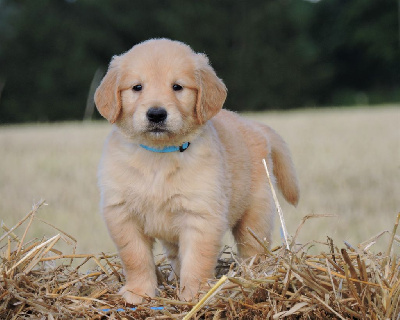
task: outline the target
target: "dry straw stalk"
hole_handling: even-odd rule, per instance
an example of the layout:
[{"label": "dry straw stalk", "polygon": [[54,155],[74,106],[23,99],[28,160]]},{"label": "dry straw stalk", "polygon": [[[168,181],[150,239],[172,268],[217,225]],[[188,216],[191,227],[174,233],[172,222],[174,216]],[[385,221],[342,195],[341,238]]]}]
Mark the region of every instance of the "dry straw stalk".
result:
[{"label": "dry straw stalk", "polygon": [[[116,254],[75,254],[76,241],[57,228],[55,236],[27,241],[30,225],[43,222],[35,216],[43,201],[36,205],[26,217],[11,228],[3,227],[6,231],[0,238],[1,257],[0,272],[0,319],[107,319],[318,319],[400,319],[400,260],[394,252],[399,245],[396,235],[400,214],[395,221],[386,252],[376,254],[370,251],[368,242],[355,248],[339,250],[331,241],[326,247],[331,250],[317,255],[308,255],[303,246],[296,245],[293,240],[289,250],[284,246],[272,251],[266,248],[266,253],[247,261],[241,262],[231,253],[218,261],[216,279],[209,279],[210,290],[200,293],[202,298],[198,304],[177,300],[177,282],[167,280],[172,271],[165,259],[157,264],[159,279],[159,297],[149,298],[140,306],[127,306],[116,293],[122,285],[123,277],[121,264]],[[72,252],[63,253],[57,247],[61,240],[68,240]],[[81,271],[91,262],[95,267],[88,272]],[[24,221],[28,221],[27,226],[23,229]],[[261,239],[258,235],[253,234],[255,238]]]}]

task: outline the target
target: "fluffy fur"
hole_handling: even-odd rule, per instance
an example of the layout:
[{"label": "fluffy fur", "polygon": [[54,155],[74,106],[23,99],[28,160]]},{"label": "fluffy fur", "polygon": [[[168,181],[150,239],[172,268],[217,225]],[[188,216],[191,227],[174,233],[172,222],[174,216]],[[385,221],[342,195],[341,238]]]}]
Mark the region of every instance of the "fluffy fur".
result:
[{"label": "fluffy fur", "polygon": [[[278,187],[289,202],[296,205],[299,197],[298,184],[288,148],[280,136],[268,126],[247,120],[234,113],[221,109],[227,93],[224,83],[218,78],[205,55],[193,52],[191,48],[183,43],[166,39],[152,39],[139,44],[120,56],[113,57],[107,73],[96,91],[95,100],[99,112],[114,125],[105,145],[99,171],[99,185],[101,192],[101,208],[110,234],[118,249],[125,271],[126,283],[120,292],[128,303],[141,303],[143,296],[155,296],[157,283],[152,250],[155,238],[160,240],[175,272],[180,278],[180,293],[182,299],[190,300],[195,297],[203,281],[213,275],[223,236],[228,229],[232,230],[241,257],[246,258],[261,252],[262,248],[249,234],[247,227],[251,228],[262,238],[270,239],[275,208],[261,159],[266,159],[274,174]],[[167,146],[178,146],[188,141],[192,144],[185,152],[157,153],[141,148],[140,143],[157,149]],[[149,108],[164,108],[167,112],[167,118],[159,123],[152,123],[146,115]]]}]

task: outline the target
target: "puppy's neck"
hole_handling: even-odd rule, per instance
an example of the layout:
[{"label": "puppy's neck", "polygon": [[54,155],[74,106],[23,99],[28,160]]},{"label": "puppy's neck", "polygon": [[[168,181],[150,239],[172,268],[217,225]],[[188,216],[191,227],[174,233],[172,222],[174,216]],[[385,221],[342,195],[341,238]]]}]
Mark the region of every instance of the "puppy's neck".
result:
[{"label": "puppy's neck", "polygon": [[159,153],[181,152],[183,152],[189,148],[190,142],[186,142],[179,146],[166,146],[162,148],[154,148],[149,146],[143,145],[145,144],[140,144],[141,147],[149,151]]}]

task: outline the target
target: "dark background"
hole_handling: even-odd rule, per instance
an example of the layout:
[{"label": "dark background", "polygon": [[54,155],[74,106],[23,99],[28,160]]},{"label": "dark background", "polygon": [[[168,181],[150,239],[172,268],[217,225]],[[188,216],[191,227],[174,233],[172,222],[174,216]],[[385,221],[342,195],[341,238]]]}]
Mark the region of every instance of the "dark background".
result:
[{"label": "dark background", "polygon": [[323,0],[316,2],[297,0],[205,0],[199,1],[163,0],[78,0],[74,1],[52,0],[0,0],[0,123],[73,120],[83,119],[86,108],[92,106],[93,89],[101,79],[112,56],[124,52],[137,43],[150,38],[165,37],[186,42],[196,51],[207,53],[217,73],[225,82],[228,88],[227,108],[233,110],[263,110],[323,106],[391,103],[400,101],[399,4],[394,0]]}]

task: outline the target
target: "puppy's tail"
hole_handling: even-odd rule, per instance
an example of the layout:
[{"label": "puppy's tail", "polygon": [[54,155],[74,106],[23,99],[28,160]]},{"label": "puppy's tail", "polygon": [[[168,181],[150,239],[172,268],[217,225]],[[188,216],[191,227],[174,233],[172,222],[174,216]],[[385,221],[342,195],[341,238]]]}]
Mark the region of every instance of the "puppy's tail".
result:
[{"label": "puppy's tail", "polygon": [[273,164],[273,173],[276,178],[278,187],[287,201],[293,205],[296,206],[299,200],[300,195],[297,177],[291,157],[289,149],[287,145],[280,135],[278,134],[272,129],[268,127],[264,127],[267,131],[269,140],[271,144],[271,152]]}]

